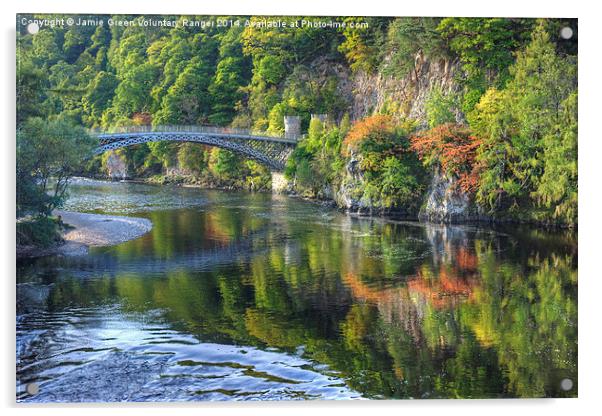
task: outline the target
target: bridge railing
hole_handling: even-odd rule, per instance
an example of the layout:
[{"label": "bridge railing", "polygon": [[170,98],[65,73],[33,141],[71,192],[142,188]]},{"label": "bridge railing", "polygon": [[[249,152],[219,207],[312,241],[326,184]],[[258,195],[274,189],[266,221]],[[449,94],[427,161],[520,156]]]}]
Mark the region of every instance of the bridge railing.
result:
[{"label": "bridge railing", "polygon": [[181,132],[196,133],[219,134],[262,137],[292,140],[298,141],[305,137],[305,135],[296,135],[281,133],[265,132],[249,129],[245,129],[226,127],[221,127],[201,125],[159,125],[155,126],[145,125],[140,126],[130,126],[112,127],[104,129],[97,128],[88,130],[90,134],[94,135],[107,134],[140,133],[163,132]]}]

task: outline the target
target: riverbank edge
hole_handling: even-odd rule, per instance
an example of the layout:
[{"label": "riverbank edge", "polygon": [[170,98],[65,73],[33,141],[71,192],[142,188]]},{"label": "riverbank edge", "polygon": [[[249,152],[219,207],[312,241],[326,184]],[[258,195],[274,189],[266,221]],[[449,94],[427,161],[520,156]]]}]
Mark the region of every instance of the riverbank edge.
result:
[{"label": "riverbank edge", "polygon": [[[415,215],[408,215],[403,210],[371,209],[350,209],[339,205],[334,197],[328,198],[311,197],[300,193],[290,188],[281,192],[275,192],[270,189],[260,189],[256,190],[230,185],[218,185],[211,183],[188,183],[185,176],[163,175],[157,175],[150,177],[138,177],[120,180],[126,182],[160,186],[171,186],[211,190],[232,191],[238,190],[257,193],[278,194],[326,206],[330,206],[340,211],[357,217],[374,218],[382,218],[394,220],[414,221],[422,223],[440,225],[465,225],[484,226],[507,225],[524,225],[544,230],[559,230],[578,231],[578,224],[570,224],[543,222],[530,219],[521,219],[510,215],[504,216],[495,216],[478,213],[467,215],[450,215],[438,220],[434,216],[426,214],[422,211]],[[111,180],[106,178],[92,178],[102,180]],[[158,177],[162,178],[162,181],[157,181]]]},{"label": "riverbank edge", "polygon": [[46,248],[31,246],[16,245],[16,259],[19,260],[57,255],[62,256],[77,256],[86,255],[91,247],[100,247],[116,245],[141,237],[152,229],[152,222],[145,218],[113,215],[84,213],[72,211],[56,210],[52,214],[59,218],[65,225],[62,231],[62,243]]}]

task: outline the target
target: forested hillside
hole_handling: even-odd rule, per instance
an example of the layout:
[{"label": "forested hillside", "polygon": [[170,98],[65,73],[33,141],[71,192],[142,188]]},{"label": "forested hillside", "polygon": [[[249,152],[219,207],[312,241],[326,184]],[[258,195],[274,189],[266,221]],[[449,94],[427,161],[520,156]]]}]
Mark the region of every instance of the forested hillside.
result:
[{"label": "forested hillside", "polygon": [[[274,133],[284,131],[283,116],[299,115],[307,135],[289,160],[285,174],[293,191],[310,197],[335,199],[339,205],[379,212],[400,211],[413,216],[425,208],[425,200],[434,188],[433,177],[449,181],[445,193],[459,193],[479,216],[568,225],[577,224],[577,21],[554,19],[448,18],[332,18],[340,27],[265,27],[263,17],[201,17],[212,24],[202,28],[182,25],[182,16],[164,16],[176,26],[109,25],[104,15],[102,24],[44,27],[33,36],[18,22],[17,42],[17,123],[21,142],[34,141],[39,129],[55,129],[64,124],[94,128],[134,125],[199,124],[239,127]],[[129,176],[194,182],[202,185],[270,189],[270,170],[222,149],[192,144],[157,143],[130,147],[116,152],[127,165]],[[90,175],[106,174],[109,152],[85,163],[79,170]],[[23,212],[34,205],[34,192],[21,189],[20,197]],[[33,166],[19,173],[24,183],[37,175]],[[564,25],[574,28],[571,39],[563,39],[558,34]],[[119,16],[121,20],[137,21],[138,16]],[[326,119],[311,118],[312,114],[326,114]],[[318,18],[286,17],[288,21]],[[25,19],[54,17],[21,15]]]}]

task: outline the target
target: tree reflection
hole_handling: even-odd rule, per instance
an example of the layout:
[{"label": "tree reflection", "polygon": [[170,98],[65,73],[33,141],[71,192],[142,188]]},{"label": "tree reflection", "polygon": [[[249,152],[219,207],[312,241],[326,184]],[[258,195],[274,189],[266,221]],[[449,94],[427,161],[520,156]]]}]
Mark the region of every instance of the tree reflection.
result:
[{"label": "tree reflection", "polygon": [[[573,241],[546,234],[531,235],[527,249],[522,249],[523,240],[508,233],[458,227],[421,226],[355,219],[340,214],[324,222],[309,214],[299,219],[278,214],[259,216],[238,209],[216,208],[208,213],[188,210],[153,212],[154,231],[145,237],[101,252],[127,262],[137,258],[158,258],[167,265],[172,260],[177,267],[150,274],[134,270],[122,271],[120,262],[114,271],[98,273],[92,278],[82,278],[74,266],[46,279],[54,283],[45,306],[50,310],[117,303],[125,312],[139,313],[159,309],[174,328],[196,335],[200,339],[296,351],[301,347],[305,356],[327,365],[345,378],[350,386],[370,397],[552,397],[576,395],[576,388],[566,393],[558,388],[561,378],[577,379],[577,272]],[[234,255],[202,269],[185,262],[191,254],[243,246],[246,255]]]}]

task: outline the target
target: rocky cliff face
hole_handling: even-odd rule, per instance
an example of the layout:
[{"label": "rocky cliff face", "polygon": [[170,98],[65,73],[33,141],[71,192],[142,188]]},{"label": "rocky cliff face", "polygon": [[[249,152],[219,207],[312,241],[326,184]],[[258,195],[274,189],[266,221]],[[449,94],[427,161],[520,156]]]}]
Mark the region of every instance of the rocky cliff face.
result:
[{"label": "rocky cliff face", "polygon": [[[357,120],[386,108],[399,116],[411,118],[419,121],[422,125],[426,126],[425,104],[430,93],[433,88],[440,88],[443,93],[451,93],[459,91],[460,87],[455,80],[461,70],[460,63],[456,60],[452,61],[445,59],[429,60],[418,54],[415,58],[414,69],[406,76],[401,78],[379,72],[369,74],[362,72],[351,73],[348,67],[342,64],[323,57],[316,58],[305,70],[299,70],[296,75],[299,82],[313,82],[323,87],[332,76],[337,80],[337,93],[340,99],[347,103],[351,108],[350,116],[352,120]],[[462,122],[464,118],[459,112],[456,116],[458,122]]]},{"label": "rocky cliff face", "polygon": [[459,189],[455,179],[442,174],[439,170],[434,170],[430,186],[427,193],[425,202],[420,212],[419,217],[420,220],[438,223],[451,223],[472,221],[481,219],[474,203],[467,195]]},{"label": "rocky cliff face", "polygon": [[338,206],[345,209],[350,212],[359,213],[364,213],[369,214],[373,212],[375,207],[373,202],[363,197],[363,189],[364,187],[362,174],[358,166],[359,161],[352,155],[345,168],[346,174],[340,186],[332,196]]},{"label": "rocky cliff face", "polygon": [[[401,117],[406,117],[416,120],[422,128],[427,128],[426,103],[432,90],[438,87],[444,94],[457,93],[461,89],[455,79],[461,70],[459,62],[446,60],[428,61],[420,54],[415,57],[414,69],[405,77],[398,78],[380,73],[368,74],[362,72],[351,74],[348,69],[339,64],[333,65],[325,59],[319,59],[312,63],[313,73],[318,73],[320,78],[335,75],[338,80],[338,91],[341,97],[351,105],[351,119],[357,120],[384,109]],[[473,201],[455,186],[455,180],[435,171],[419,216],[421,220],[441,223],[460,222],[480,219]],[[378,201],[372,201],[364,195],[364,181],[356,158],[352,156],[346,166],[345,177],[336,189],[327,188],[320,192],[321,198],[332,198],[339,207],[351,212],[365,214],[379,214],[383,212]],[[279,189],[288,189],[288,193],[295,193],[295,183],[289,183]],[[464,115],[458,112],[455,119],[459,123],[464,123]],[[398,215],[407,215],[400,211]]]},{"label": "rocky cliff face", "polygon": [[[417,120],[422,128],[427,128],[426,103],[432,90],[437,87],[445,94],[457,93],[460,89],[456,79],[461,70],[459,62],[446,60],[429,61],[419,54],[415,58],[414,68],[405,78],[397,78],[379,73],[373,74],[357,73],[352,80],[353,96],[352,119],[358,119],[386,108],[401,116]],[[455,180],[435,171],[419,216],[421,220],[442,223],[472,221],[480,218],[473,201],[456,186]],[[354,185],[360,185],[361,177],[348,166],[348,175],[351,179],[341,186],[337,202],[340,206],[353,211],[371,211],[371,202],[354,198]],[[464,116],[460,111],[455,114],[457,123],[464,123]]]},{"label": "rocky cliff face", "polygon": [[[391,109],[402,116],[417,120],[421,125],[426,126],[425,104],[432,89],[436,87],[441,89],[443,93],[457,92],[460,88],[455,79],[460,70],[459,62],[442,59],[433,61],[429,61],[420,54],[415,57],[415,67],[406,77],[398,78],[378,73],[374,74],[358,73],[353,77],[352,87],[353,91],[353,104],[351,118],[358,119],[387,107],[391,107]],[[460,113],[456,113],[457,122],[462,122],[464,116]]]},{"label": "rocky cliff face", "polygon": [[[431,183],[425,197],[424,203],[418,215],[418,220],[436,223],[457,223],[486,220],[487,218],[479,212],[473,200],[459,189],[454,178],[450,178],[436,171],[432,175]],[[364,186],[361,174],[355,166],[358,162],[352,159],[347,165],[347,174],[340,186],[334,193],[333,198],[338,206],[350,212],[360,214],[380,214],[384,212],[377,201],[372,201],[366,198],[363,193]],[[399,209],[389,214],[405,217],[412,218],[410,214]]]}]

